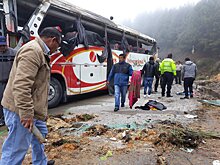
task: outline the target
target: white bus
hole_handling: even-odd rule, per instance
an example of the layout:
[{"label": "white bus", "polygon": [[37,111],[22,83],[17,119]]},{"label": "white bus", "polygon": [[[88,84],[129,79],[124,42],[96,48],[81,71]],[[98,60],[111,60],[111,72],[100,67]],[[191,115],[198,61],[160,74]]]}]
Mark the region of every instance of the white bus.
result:
[{"label": "white bus", "polygon": [[10,46],[17,49],[30,40],[38,36],[38,33],[42,28],[50,26],[59,27],[62,29],[63,37],[63,41],[60,50],[55,53],[51,56],[51,79],[49,97],[49,107],[55,107],[62,101],[66,100],[67,96],[81,94],[99,90],[103,90],[107,89],[106,83],[107,77],[113,63],[117,62],[119,53],[125,53],[127,62],[131,64],[134,70],[140,70],[150,56],[156,54],[156,40],[135,30],[122,26],[116,24],[112,21],[106,18],[89,11],[85,10],[67,2],[59,0],[0,0],[0,14],[1,22],[0,31],[1,35],[6,35]]}]

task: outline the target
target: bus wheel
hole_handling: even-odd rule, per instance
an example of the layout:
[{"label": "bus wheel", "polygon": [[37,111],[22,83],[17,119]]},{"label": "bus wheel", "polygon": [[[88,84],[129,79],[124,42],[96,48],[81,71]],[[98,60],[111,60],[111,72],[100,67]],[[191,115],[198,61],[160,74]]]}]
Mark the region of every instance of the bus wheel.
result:
[{"label": "bus wheel", "polygon": [[49,90],[48,103],[49,108],[52,108],[57,106],[60,102],[62,98],[63,94],[62,86],[61,84],[56,78],[52,77],[51,77]]}]

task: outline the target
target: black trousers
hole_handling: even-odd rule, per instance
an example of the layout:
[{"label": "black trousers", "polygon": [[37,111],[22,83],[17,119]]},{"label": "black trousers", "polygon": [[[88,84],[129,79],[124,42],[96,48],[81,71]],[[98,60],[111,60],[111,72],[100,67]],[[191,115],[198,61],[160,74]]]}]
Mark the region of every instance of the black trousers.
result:
[{"label": "black trousers", "polygon": [[181,71],[176,71],[176,73],[175,80],[176,84],[181,84]]},{"label": "black trousers", "polygon": [[4,83],[0,82],[0,119],[2,119],[4,115],[3,114],[3,108],[1,104],[2,96],[3,98],[3,93],[5,89],[6,85],[6,83]]},{"label": "black trousers", "polygon": [[162,86],[162,96],[166,95],[165,94],[165,89],[167,85],[167,93],[166,91],[167,96],[170,96],[171,94],[171,90],[174,77],[173,73],[169,72],[165,72],[162,76],[162,83],[161,88]]},{"label": "black trousers", "polygon": [[154,91],[156,92],[159,84],[160,78],[159,76],[156,76],[156,79],[154,87]]},{"label": "black trousers", "polygon": [[193,96],[193,83],[195,79],[191,77],[188,78],[184,78],[184,87],[185,95],[187,98],[189,93],[187,92],[190,92],[190,95]]}]

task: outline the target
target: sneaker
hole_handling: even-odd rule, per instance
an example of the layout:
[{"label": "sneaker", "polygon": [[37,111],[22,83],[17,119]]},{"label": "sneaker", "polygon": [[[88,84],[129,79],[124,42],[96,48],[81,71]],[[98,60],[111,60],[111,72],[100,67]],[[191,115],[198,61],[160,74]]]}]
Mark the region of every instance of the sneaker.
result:
[{"label": "sneaker", "polygon": [[125,107],[125,105],[123,104],[121,104],[121,107]]},{"label": "sneaker", "polygon": [[189,99],[189,97],[187,96],[183,97],[179,99]]},{"label": "sneaker", "polygon": [[146,95],[144,95],[144,98],[146,98]]},{"label": "sneaker", "polygon": [[193,95],[190,95],[190,98],[193,98]]},{"label": "sneaker", "polygon": [[117,112],[119,109],[120,108],[115,107],[114,112]]},{"label": "sneaker", "polygon": [[147,95],[147,97],[150,97],[152,95]]}]

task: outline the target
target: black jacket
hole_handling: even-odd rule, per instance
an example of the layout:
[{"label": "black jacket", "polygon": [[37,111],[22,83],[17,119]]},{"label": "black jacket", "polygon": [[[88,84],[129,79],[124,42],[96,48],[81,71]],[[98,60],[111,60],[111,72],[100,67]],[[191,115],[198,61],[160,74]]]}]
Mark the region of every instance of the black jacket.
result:
[{"label": "black jacket", "polygon": [[143,68],[141,72],[142,72],[142,76],[144,74],[145,79],[147,77],[153,77],[157,75],[157,67],[155,63],[153,62],[155,61],[150,61],[146,63]]}]

